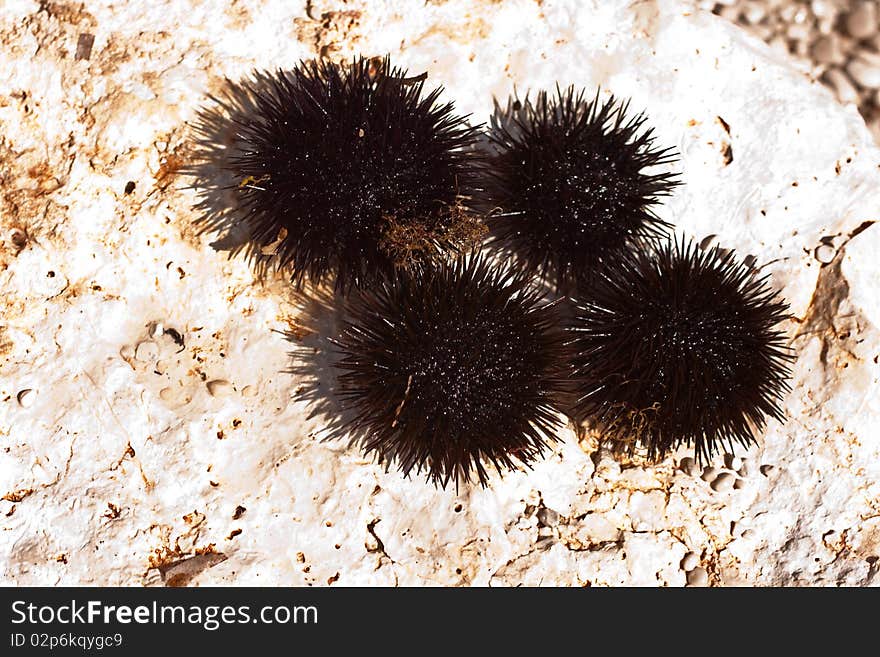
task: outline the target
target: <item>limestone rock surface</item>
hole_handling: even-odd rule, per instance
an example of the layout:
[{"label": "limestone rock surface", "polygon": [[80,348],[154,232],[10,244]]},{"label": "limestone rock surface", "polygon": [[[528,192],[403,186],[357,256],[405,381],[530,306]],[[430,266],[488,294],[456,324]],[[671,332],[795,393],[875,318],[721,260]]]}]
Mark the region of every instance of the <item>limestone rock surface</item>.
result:
[{"label": "limestone rock surface", "polygon": [[[713,15],[671,0],[513,1],[160,0],[119,3],[53,3],[7,0],[0,17],[0,382],[0,576],[5,584],[497,585],[876,584],[880,549],[880,227],[880,155],[855,107],[841,107],[826,88],[759,41]],[[632,98],[632,108],[646,111],[661,143],[679,148],[683,185],[661,211],[679,232],[754,256],[791,304],[793,319],[784,327],[797,354],[785,425],[772,422],[756,447],[697,470],[685,449],[656,465],[620,461],[571,432],[536,469],[494,478],[488,489],[439,490],[368,461],[347,445],[319,440],[323,421],[294,395],[303,382],[287,372],[289,346],[277,331],[295,330],[302,307],[281,278],[259,283],[246,264],[217,251],[192,228],[194,195],[178,172],[187,159],[188,125],[207,96],[256,68],[288,67],[313,56],[346,57],[391,54],[414,74],[422,71],[478,123],[513,92],[572,84]]]}]

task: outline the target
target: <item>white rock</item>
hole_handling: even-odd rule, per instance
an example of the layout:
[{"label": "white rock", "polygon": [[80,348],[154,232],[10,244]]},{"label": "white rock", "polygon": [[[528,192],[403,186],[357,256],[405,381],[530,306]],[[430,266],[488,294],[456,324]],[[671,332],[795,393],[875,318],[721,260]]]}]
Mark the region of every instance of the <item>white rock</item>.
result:
[{"label": "white rock", "polygon": [[591,513],[578,522],[577,527],[576,535],[581,542],[585,544],[594,544],[615,542],[619,540],[621,536],[621,531],[607,519],[603,514]]},{"label": "white rock", "polygon": [[880,233],[876,224],[856,238],[847,243],[841,265],[842,270],[849,287],[850,300],[856,307],[876,328],[880,329],[880,288],[876,285],[880,277],[880,260],[877,256],[880,251]]},{"label": "white rock", "polygon": [[[11,352],[0,373],[0,385],[12,396],[25,385],[51,397],[51,413],[0,412],[0,493],[35,489],[0,532],[4,585],[141,585],[157,581],[150,557],[213,546],[228,558],[195,574],[192,585],[324,585],[338,574],[346,585],[529,584],[709,584],[708,573],[697,564],[686,576],[681,566],[685,553],[728,544],[731,522],[753,532],[737,559],[711,554],[714,584],[866,586],[877,579],[869,563],[878,529],[863,519],[876,514],[880,390],[873,358],[880,350],[877,291],[877,226],[860,227],[880,216],[880,155],[855,107],[842,107],[825,88],[735,26],[676,2],[462,1],[406,5],[386,0],[321,3],[325,19],[310,20],[303,1],[250,0],[246,18],[231,0],[190,3],[156,0],[87,5],[98,27],[95,53],[109,48],[132,56],[91,66],[57,54],[70,49],[70,32],[56,29],[10,31],[0,53],[0,116],[8,149],[19,155],[5,164],[13,189],[32,189],[31,168],[64,172],[64,187],[18,205],[41,231],[0,269],[0,291],[6,303],[0,342]],[[160,140],[175,150],[207,94],[257,68],[289,67],[322,51],[340,55],[387,53],[414,72],[429,71],[428,86],[444,85],[443,97],[476,123],[488,120],[494,98],[504,101],[511,92],[573,84],[632,99],[632,109],[645,111],[658,145],[677,148],[683,185],[657,211],[687,237],[717,236],[717,245],[754,256],[801,321],[781,326],[797,353],[784,425],[772,420],[745,457],[777,468],[736,494],[711,494],[708,486],[675,474],[673,457],[655,465],[598,458],[596,470],[571,433],[538,468],[491,478],[488,489],[439,490],[364,458],[344,440],[326,444],[319,438],[327,420],[291,396],[303,380],[283,372],[289,346],[271,330],[290,314],[288,284],[279,278],[257,283],[247,264],[217,253],[188,227],[193,196],[179,177],[156,187]],[[143,338],[144,326],[158,317],[193,336],[172,381],[112,356]],[[245,373],[253,395],[228,395],[221,405],[202,393],[200,373]],[[537,521],[524,503],[532,491],[547,506],[572,519],[536,546]],[[826,235],[843,236],[841,267],[820,267],[812,252]],[[6,3],[4,21],[43,26],[36,3]],[[137,210],[117,194],[133,178],[155,190]],[[850,549],[832,553],[821,538],[832,528]],[[230,514],[241,503],[248,511],[234,523],[243,533],[229,540]],[[718,136],[729,136],[733,162],[717,157]],[[101,294],[81,293],[93,279],[105,288]],[[107,501],[126,511],[109,521]],[[717,116],[730,125],[730,135],[719,134]],[[37,99],[25,114],[20,96]],[[57,554],[89,555],[58,563]],[[646,533],[629,525],[633,511]],[[567,546],[562,527],[577,537]]]}]

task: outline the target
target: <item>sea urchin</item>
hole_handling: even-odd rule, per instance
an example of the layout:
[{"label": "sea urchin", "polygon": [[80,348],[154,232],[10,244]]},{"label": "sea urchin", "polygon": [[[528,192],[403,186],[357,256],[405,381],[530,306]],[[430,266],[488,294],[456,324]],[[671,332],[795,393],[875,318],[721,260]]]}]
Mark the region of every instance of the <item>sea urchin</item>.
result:
[{"label": "sea urchin", "polygon": [[[303,62],[292,70],[256,74],[250,81],[231,85],[225,97],[203,111],[195,127],[198,137],[196,160],[217,166],[228,179],[221,183],[209,177],[204,166],[193,167],[208,229],[224,233],[243,232],[247,255],[265,266],[291,267],[295,282],[330,280],[340,290],[363,285],[401,264],[406,265],[470,243],[480,226],[466,205],[474,179],[471,148],[478,132],[453,112],[453,105],[438,103],[442,89],[424,92],[424,76],[409,78],[386,59],[359,59],[345,66],[324,60]],[[216,210],[222,192],[227,195],[233,211]]]},{"label": "sea urchin", "polygon": [[591,101],[571,87],[552,96],[541,90],[534,102],[512,100],[505,111],[498,108],[491,120],[489,136],[495,150],[485,181],[484,202],[492,211],[488,222],[493,244],[514,255],[521,266],[531,272],[545,276],[560,289],[578,288],[591,278],[597,267],[631,244],[664,236],[669,225],[657,217],[652,208],[677,185],[675,174],[663,172],[646,173],[645,168],[671,164],[675,159],[671,150],[654,147],[653,129],[644,129],[644,114],[627,117],[629,102],[620,103],[612,96],[602,104],[597,93]]},{"label": "sea urchin", "polygon": [[580,299],[573,343],[580,418],[594,418],[611,444],[626,451],[642,446],[653,460],[682,444],[694,445],[697,458],[708,459],[719,446],[748,445],[754,441],[752,426],[762,431],[767,416],[783,421],[779,398],[788,388],[788,362],[791,358],[782,333],[774,327],[787,316],[787,307],[761,277],[726,253],[716,248],[704,252],[689,243],[674,243],[630,255],[597,276],[587,296]]},{"label": "sea urchin", "polygon": [[484,461],[499,470],[514,468],[517,461],[527,465],[542,454],[548,440],[554,440],[559,421],[556,399],[562,389],[565,335],[561,329],[557,303],[543,303],[538,292],[526,286],[525,276],[493,269],[482,256],[469,256],[439,265],[398,272],[394,278],[351,298],[347,310],[348,319],[338,339],[339,399],[350,416],[344,428],[360,439],[365,452],[396,463],[404,474],[426,470],[434,484],[469,482],[474,474],[483,486],[488,481]]}]

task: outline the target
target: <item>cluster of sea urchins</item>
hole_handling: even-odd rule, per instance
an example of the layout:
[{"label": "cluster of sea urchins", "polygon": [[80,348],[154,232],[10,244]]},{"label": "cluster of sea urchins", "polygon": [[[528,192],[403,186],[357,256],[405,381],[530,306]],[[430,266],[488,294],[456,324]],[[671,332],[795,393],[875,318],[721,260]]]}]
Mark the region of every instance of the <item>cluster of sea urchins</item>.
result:
[{"label": "cluster of sea urchins", "polygon": [[[358,59],[350,64],[306,62],[290,71],[258,74],[201,114],[199,164],[193,168],[208,228],[222,232],[255,260],[287,269],[296,285],[329,283],[344,296],[343,327],[333,341],[341,427],[367,451],[407,474],[424,472],[435,483],[487,481],[487,464],[500,471],[532,463],[557,436],[562,413],[597,426],[610,445],[659,458],[682,444],[693,445],[698,458],[709,458],[718,447],[751,443],[768,416],[782,420],[780,400],[787,387],[789,354],[778,326],[787,308],[757,272],[717,249],[705,252],[689,242],[667,242],[670,225],[654,214],[655,207],[679,182],[665,167],[675,161],[671,150],[658,148],[642,114],[630,116],[627,103],[588,97],[573,88],[511,102],[492,117],[484,149],[478,147],[480,131],[439,101],[441,89],[425,92],[424,75],[411,78],[384,59]],[[504,267],[473,250],[483,239],[481,216],[489,228],[488,246],[512,261]],[[567,321],[561,306],[567,299],[546,300],[548,287],[574,299],[576,309]],[[209,174],[213,165],[227,177],[223,183]]]}]

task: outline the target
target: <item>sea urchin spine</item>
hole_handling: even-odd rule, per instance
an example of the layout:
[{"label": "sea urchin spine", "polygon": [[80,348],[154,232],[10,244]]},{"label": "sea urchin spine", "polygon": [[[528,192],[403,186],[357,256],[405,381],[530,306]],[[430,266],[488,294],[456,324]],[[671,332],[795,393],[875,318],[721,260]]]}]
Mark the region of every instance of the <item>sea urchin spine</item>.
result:
[{"label": "sea urchin spine", "polygon": [[555,440],[560,419],[556,400],[563,388],[564,341],[557,304],[542,302],[540,294],[527,286],[525,276],[493,269],[482,256],[470,256],[436,266],[398,272],[394,278],[351,298],[347,310],[348,320],[336,343],[340,351],[338,360],[340,400],[350,415],[346,428],[361,441],[364,451],[396,463],[403,473],[427,471],[434,484],[469,482],[474,475],[483,485],[487,483],[486,462],[498,470],[514,468],[517,461],[527,465],[542,454],[548,440]]},{"label": "sea urchin spine", "polygon": [[787,307],[767,284],[767,280],[719,249],[701,251],[691,243],[674,243],[628,256],[596,277],[588,295],[581,298],[574,333],[575,370],[578,383],[578,416],[595,420],[607,441],[627,451],[641,446],[653,460],[682,444],[694,445],[697,458],[708,459],[719,446],[748,445],[754,441],[752,426],[762,431],[767,416],[783,421],[779,398],[788,390],[788,363],[792,358],[777,324],[787,318]]},{"label": "sea urchin spine", "polygon": [[[304,62],[292,70],[257,74],[249,81],[231,87],[225,98],[203,111],[196,126],[199,142],[192,173],[201,192],[206,228],[224,233],[245,232],[247,255],[265,266],[291,267],[295,282],[330,280],[339,290],[363,285],[401,265],[430,259],[444,251],[470,245],[481,226],[466,206],[475,180],[471,150],[478,132],[453,112],[452,103],[439,104],[440,88],[425,93],[423,77],[407,78],[403,70],[391,67],[387,59],[360,59],[346,66],[324,60]],[[209,207],[221,192],[232,193],[232,212]],[[211,179],[204,164],[216,164],[229,178],[222,184]]]},{"label": "sea urchin spine", "polygon": [[677,185],[675,173],[644,171],[648,168],[671,164],[676,160],[671,150],[654,147],[653,129],[645,129],[645,115],[628,116],[629,102],[619,103],[613,96],[603,102],[571,87],[552,96],[541,90],[534,102],[511,100],[506,110],[496,109],[488,135],[495,148],[482,197],[487,208],[492,210],[488,221],[493,244],[514,256],[524,269],[546,277],[560,289],[576,289],[588,281],[599,266],[633,243],[664,236],[669,226],[654,213],[653,207]]}]

